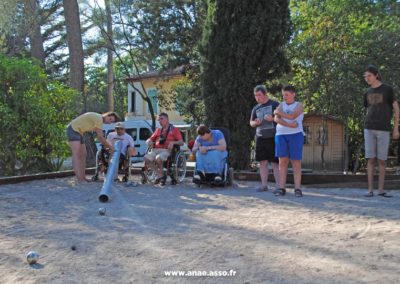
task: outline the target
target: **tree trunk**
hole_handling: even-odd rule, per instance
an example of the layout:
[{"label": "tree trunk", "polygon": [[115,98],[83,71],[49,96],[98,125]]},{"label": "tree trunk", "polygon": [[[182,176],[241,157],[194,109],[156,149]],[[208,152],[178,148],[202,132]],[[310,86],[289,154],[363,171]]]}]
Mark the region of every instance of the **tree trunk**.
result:
[{"label": "tree trunk", "polygon": [[110,2],[109,0],[105,0],[105,4],[107,23],[107,35],[106,42],[108,43],[107,50],[107,98],[108,110],[110,111],[114,111],[114,99],[113,95],[114,83],[113,60],[113,51],[112,49],[113,45],[113,41],[112,20]]},{"label": "tree trunk", "polygon": [[[63,0],[64,12],[67,33],[68,47],[70,55],[69,59],[70,65],[70,87],[81,93],[83,97],[83,107],[82,112],[87,112],[87,100],[84,91],[84,59],[79,12],[79,8],[77,0]],[[85,135],[84,140],[87,151],[87,165],[94,165],[95,163],[96,149],[93,138]]]},{"label": "tree trunk", "polygon": [[70,87],[76,90],[82,94],[84,99],[83,106],[83,112],[86,112],[86,99],[84,95],[84,64],[83,49],[81,33],[81,28],[79,14],[79,8],[77,0],[63,0],[64,12],[67,33],[68,47],[70,55],[69,59],[70,65]]},{"label": "tree trunk", "polygon": [[25,0],[24,6],[25,10],[25,15],[27,20],[28,28],[32,28],[29,32],[29,37],[31,45],[31,56],[39,60],[42,67],[45,67],[45,55],[43,43],[43,38],[41,32],[41,20],[39,10],[40,8],[35,0]]}]

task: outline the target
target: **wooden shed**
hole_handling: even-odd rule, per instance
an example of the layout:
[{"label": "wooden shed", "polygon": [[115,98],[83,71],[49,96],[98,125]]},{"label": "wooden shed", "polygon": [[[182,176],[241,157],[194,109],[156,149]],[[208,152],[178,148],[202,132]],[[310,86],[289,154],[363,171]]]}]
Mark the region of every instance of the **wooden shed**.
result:
[{"label": "wooden shed", "polygon": [[345,126],[342,121],[332,116],[314,113],[310,113],[305,115],[303,122],[304,132],[305,135],[304,140],[302,167],[314,170],[338,171],[342,172],[344,168],[345,158]]}]

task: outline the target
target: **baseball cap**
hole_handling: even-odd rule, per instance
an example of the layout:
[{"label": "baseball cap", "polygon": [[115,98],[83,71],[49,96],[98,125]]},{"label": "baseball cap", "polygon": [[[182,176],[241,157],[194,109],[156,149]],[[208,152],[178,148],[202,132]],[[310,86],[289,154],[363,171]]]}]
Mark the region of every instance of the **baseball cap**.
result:
[{"label": "baseball cap", "polygon": [[115,124],[115,128],[121,128],[125,129],[124,123],[122,122],[118,122]]}]

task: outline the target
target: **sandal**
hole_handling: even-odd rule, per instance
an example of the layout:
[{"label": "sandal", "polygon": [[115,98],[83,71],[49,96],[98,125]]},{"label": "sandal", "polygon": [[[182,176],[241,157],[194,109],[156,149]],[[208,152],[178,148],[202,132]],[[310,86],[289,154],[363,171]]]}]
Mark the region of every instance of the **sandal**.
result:
[{"label": "sandal", "polygon": [[298,197],[303,197],[303,195],[301,189],[295,189],[294,192],[295,196]]},{"label": "sandal", "polygon": [[385,197],[386,198],[390,198],[394,196],[387,194],[389,193],[384,192],[382,193],[378,193],[378,196]]},{"label": "sandal", "polygon": [[286,189],[284,188],[278,188],[274,190],[273,193],[275,196],[284,196],[286,193]]},{"label": "sandal", "polygon": [[365,195],[363,196],[367,197],[373,197],[374,196],[373,192],[369,192]]}]

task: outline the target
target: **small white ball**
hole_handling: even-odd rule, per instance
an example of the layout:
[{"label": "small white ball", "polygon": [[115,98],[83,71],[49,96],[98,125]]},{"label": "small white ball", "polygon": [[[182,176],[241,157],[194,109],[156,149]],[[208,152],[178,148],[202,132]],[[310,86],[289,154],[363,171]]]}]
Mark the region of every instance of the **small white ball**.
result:
[{"label": "small white ball", "polygon": [[98,209],[100,210],[98,211],[99,213],[99,215],[105,215],[106,213],[106,208],[103,207]]},{"label": "small white ball", "polygon": [[31,251],[27,253],[26,257],[27,261],[29,264],[33,264],[37,263],[39,259],[39,255],[38,253],[34,251]]}]

